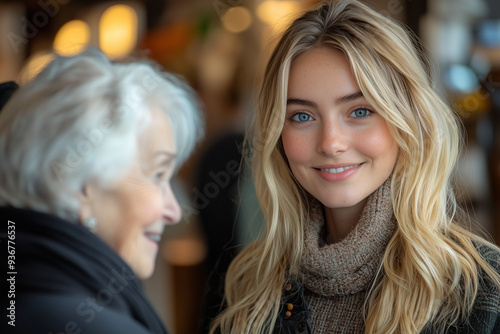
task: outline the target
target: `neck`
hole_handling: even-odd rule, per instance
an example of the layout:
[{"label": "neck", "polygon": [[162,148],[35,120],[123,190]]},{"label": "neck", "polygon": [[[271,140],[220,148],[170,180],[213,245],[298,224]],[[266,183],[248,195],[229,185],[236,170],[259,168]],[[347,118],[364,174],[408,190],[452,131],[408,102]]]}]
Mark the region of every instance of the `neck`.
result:
[{"label": "neck", "polygon": [[367,201],[367,198],[352,207],[342,208],[332,208],[324,207],[325,215],[325,220],[327,228],[328,234],[332,243],[336,243],[341,241],[354,229],[358,222]]}]

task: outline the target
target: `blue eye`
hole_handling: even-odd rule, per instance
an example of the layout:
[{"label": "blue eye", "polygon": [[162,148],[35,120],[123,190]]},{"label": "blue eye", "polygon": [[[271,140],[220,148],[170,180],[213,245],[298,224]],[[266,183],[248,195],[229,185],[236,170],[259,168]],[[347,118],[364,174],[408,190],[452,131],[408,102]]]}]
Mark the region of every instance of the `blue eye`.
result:
[{"label": "blue eye", "polygon": [[369,110],[364,108],[360,108],[355,110],[349,115],[352,117],[358,118],[362,118],[367,116],[371,114],[373,112]]},{"label": "blue eye", "polygon": [[296,113],[290,118],[294,121],[299,122],[306,122],[312,120],[312,117],[309,115],[305,113]]}]

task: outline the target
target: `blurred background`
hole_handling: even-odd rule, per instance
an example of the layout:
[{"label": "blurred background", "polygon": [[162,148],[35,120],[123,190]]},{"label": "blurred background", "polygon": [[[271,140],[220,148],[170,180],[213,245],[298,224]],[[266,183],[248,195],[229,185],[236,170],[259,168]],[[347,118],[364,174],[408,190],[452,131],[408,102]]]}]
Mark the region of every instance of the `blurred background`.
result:
[{"label": "blurred background", "polygon": [[[210,294],[206,309],[204,300],[206,282],[210,279],[216,281],[238,250],[258,235],[262,227],[262,221],[248,172],[241,165],[243,135],[248,117],[254,109],[254,102],[263,68],[277,37],[294,17],[318,2],[313,0],[137,0],[133,1],[57,0],[4,1],[0,2],[0,82],[13,80],[22,85],[35,76],[56,54],[73,55],[88,47],[99,48],[112,59],[120,60],[135,57],[151,59],[159,63],[164,69],[181,74],[195,88],[202,102],[206,121],[205,138],[173,182],[184,212],[183,222],[168,228],[163,238],[156,272],[152,278],[144,282],[146,291],[171,332],[175,334],[197,333],[201,317],[217,312],[209,308],[217,303],[217,293]],[[456,181],[460,203],[480,222],[481,230],[500,243],[500,5],[497,0],[370,0],[365,2],[384,15],[398,20],[421,39],[419,48],[430,60],[429,70],[437,89],[450,104],[463,121],[466,141],[466,148],[460,160]],[[213,269],[217,263],[219,268],[214,274]]]}]

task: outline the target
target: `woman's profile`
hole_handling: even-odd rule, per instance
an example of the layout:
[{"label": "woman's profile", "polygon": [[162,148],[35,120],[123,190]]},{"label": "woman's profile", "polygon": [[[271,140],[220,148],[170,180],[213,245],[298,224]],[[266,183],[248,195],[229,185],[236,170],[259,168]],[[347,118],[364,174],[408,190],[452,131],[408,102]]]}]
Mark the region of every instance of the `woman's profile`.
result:
[{"label": "woman's profile", "polygon": [[[2,232],[9,236],[9,257],[15,283],[15,293],[2,300],[9,307],[14,307],[12,320],[1,322],[10,333],[166,333],[165,327],[144,294],[139,280],[148,278],[153,272],[160,239],[166,224],[176,224],[181,219],[181,210],[169,181],[191,151],[199,138],[201,119],[195,97],[190,88],[172,74],[164,73],[150,64],[135,61],[127,63],[112,62],[97,50],[70,57],[58,57],[30,83],[19,88],[8,101],[0,114],[0,216],[2,220]],[[2,253],[7,249],[7,243],[2,243]]]},{"label": "woman's profile", "polygon": [[457,205],[451,181],[461,144],[460,122],[447,104],[437,95],[409,36],[400,26],[358,1],[322,2],[294,21],[279,40],[266,67],[250,142],[256,190],[266,221],[262,238],[242,251],[231,264],[225,278],[225,308],[214,321],[210,331],[226,333],[500,333],[500,249],[467,229],[468,220]]}]

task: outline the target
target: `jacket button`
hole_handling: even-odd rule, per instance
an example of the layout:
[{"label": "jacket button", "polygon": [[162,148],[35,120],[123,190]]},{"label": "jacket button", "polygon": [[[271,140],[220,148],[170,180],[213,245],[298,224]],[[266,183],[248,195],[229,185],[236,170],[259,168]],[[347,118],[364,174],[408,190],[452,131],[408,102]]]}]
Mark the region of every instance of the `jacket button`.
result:
[{"label": "jacket button", "polygon": [[291,304],[287,304],[287,308],[289,311],[293,310],[293,305]]},{"label": "jacket button", "polygon": [[290,311],[286,311],[285,315],[287,316],[285,317],[291,317],[291,312]]},{"label": "jacket button", "polygon": [[285,289],[288,291],[291,290],[292,287],[290,283],[289,283],[285,285]]},{"label": "jacket button", "polygon": [[305,323],[303,322],[305,321],[301,321],[300,323],[299,321],[297,328],[299,332],[303,332],[305,331],[307,327]]}]

